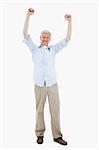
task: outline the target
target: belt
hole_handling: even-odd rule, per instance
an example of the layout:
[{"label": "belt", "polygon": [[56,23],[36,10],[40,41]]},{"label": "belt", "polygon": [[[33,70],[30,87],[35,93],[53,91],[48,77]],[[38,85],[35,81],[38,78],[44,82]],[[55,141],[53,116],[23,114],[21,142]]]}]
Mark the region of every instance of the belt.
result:
[{"label": "belt", "polygon": [[44,86],[46,86],[46,81],[44,81]]}]

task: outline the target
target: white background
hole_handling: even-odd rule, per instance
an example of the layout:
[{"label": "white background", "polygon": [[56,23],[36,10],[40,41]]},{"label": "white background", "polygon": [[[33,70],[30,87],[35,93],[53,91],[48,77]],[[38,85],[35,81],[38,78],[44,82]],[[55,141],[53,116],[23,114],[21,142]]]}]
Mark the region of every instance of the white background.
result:
[{"label": "white background", "polygon": [[33,67],[31,54],[27,48],[22,41],[23,39],[22,33],[23,29],[23,26],[26,14],[28,8],[31,7],[35,9],[35,15],[30,18],[30,22],[29,31],[35,43],[38,44],[40,43],[39,37],[41,30],[48,28],[52,33],[52,40],[50,44],[55,43],[66,36],[67,23],[64,19],[65,13],[70,13],[72,16],[72,37],[69,43],[67,48],[63,49],[56,57],[56,61],[57,77],[59,88],[61,108],[61,126],[64,137],[68,142],[69,144],[68,148],[92,148],[97,147],[97,35],[97,4],[95,3],[51,3],[38,3],[17,3],[1,4],[1,13],[3,22],[0,24],[3,28],[3,41],[1,47],[1,53],[4,55],[1,58],[1,65],[3,72],[0,77],[4,79],[2,85],[3,85],[1,97],[4,101],[0,101],[3,107],[1,107],[1,119],[3,122],[0,126],[3,138],[0,135],[1,141],[1,146],[10,147],[32,148],[33,147],[37,149],[42,148],[55,148],[59,149],[63,147],[53,142],[51,131],[50,122],[50,116],[49,112],[48,103],[46,103],[45,110],[45,118],[46,126],[45,139],[44,143],[41,147],[36,144],[36,139],[34,130],[35,126],[35,99],[34,95],[33,74]]}]

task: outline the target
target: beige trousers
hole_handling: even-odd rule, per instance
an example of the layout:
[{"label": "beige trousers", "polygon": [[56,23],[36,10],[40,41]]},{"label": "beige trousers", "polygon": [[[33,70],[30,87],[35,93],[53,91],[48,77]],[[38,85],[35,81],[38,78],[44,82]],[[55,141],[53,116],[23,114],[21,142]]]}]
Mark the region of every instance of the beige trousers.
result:
[{"label": "beige trousers", "polygon": [[35,86],[34,88],[35,92],[36,104],[36,123],[35,132],[37,137],[40,136],[44,136],[45,127],[44,114],[44,107],[46,100],[46,98],[48,95],[49,109],[51,116],[51,125],[53,138],[63,137],[62,136],[62,134],[60,128],[60,104],[59,99],[58,88],[57,83],[49,87],[43,86],[45,87],[40,87],[36,85]]}]

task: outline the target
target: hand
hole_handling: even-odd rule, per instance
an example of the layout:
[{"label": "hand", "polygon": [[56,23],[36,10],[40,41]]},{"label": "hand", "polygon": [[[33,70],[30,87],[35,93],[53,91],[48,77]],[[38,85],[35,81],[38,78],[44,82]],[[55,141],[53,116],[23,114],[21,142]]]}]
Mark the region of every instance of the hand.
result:
[{"label": "hand", "polygon": [[34,10],[35,9],[29,8],[27,12],[27,15],[30,16],[34,14]]},{"label": "hand", "polygon": [[64,17],[67,21],[71,21],[71,15],[70,14],[66,14]]}]

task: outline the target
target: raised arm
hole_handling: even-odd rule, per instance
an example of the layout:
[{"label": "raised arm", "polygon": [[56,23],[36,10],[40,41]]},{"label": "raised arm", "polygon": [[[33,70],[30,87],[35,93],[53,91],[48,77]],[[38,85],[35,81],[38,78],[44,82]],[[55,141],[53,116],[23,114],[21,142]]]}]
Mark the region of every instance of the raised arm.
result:
[{"label": "raised arm", "polygon": [[72,29],[72,24],[71,19],[72,21],[71,15],[67,14],[64,16],[67,21],[68,21],[67,34],[65,39],[66,43],[71,39],[71,29],[72,31],[71,27]]},{"label": "raised arm", "polygon": [[29,8],[27,12],[26,18],[24,24],[23,30],[23,34],[24,38],[26,38],[28,34],[29,21],[30,16],[34,14],[34,10],[31,8]]}]

